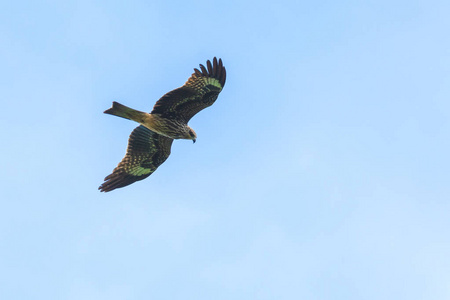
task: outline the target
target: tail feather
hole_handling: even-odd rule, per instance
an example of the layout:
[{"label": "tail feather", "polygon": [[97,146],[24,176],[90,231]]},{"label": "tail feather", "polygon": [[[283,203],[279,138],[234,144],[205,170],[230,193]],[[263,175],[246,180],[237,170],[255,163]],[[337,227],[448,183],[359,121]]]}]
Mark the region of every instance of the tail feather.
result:
[{"label": "tail feather", "polygon": [[104,113],[117,116],[120,117],[138,122],[138,123],[142,123],[145,118],[148,114],[144,112],[136,110],[126,106],[114,101],[112,107],[104,111]]}]

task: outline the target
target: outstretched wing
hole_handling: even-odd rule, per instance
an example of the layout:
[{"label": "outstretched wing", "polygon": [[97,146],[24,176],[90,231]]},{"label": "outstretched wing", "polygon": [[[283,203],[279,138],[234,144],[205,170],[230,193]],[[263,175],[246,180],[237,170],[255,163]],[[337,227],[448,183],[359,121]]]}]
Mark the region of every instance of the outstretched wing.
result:
[{"label": "outstretched wing", "polygon": [[112,173],[105,178],[105,182],[98,189],[103,192],[108,192],[131,184],[135,182],[146,178],[152,174],[168,157],[170,154],[173,139],[160,135],[152,131],[141,125],[134,129],[129,138],[127,150],[125,156]]},{"label": "outstretched wing", "polygon": [[213,63],[207,60],[207,68],[200,64],[200,70],[194,69],[195,71],[184,85],[166,94],[160,99],[156,103],[151,113],[154,114],[159,114],[163,117],[168,118],[177,119],[187,123],[194,115],[205,108],[210,106],[214,103],[225,84],[226,78],[226,71],[221,59],[217,60],[214,56]]}]

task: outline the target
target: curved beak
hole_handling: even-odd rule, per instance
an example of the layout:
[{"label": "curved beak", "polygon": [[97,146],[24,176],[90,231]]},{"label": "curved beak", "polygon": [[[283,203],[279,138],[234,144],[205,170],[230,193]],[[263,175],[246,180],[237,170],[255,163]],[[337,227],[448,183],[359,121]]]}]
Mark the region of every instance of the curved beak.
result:
[{"label": "curved beak", "polygon": [[197,142],[196,141],[196,139],[193,139],[193,143]]}]

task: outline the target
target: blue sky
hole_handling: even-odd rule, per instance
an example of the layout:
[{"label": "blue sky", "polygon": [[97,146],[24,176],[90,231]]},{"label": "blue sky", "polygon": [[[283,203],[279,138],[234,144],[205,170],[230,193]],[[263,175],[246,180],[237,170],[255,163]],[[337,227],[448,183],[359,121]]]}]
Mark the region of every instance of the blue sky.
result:
[{"label": "blue sky", "polygon": [[[450,103],[450,2],[442,1],[239,1],[7,1],[0,3],[0,83],[2,111],[1,125],[0,226],[0,295],[2,299],[406,299],[450,299],[450,186]],[[101,113],[115,101],[148,112],[161,95],[183,84],[198,65],[215,56],[222,58],[227,69],[227,83],[217,102],[190,121],[198,136],[197,142],[175,141],[170,158],[148,179],[110,193],[99,193],[97,188],[122,158],[134,123]]]}]

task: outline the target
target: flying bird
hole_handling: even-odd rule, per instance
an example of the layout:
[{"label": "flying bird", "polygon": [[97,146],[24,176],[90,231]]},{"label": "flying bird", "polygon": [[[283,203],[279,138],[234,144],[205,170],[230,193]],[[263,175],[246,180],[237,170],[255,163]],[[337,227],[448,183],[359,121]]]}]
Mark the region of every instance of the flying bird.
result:
[{"label": "flying bird", "polygon": [[194,130],[188,126],[189,120],[200,111],[214,103],[225,84],[226,78],[226,71],[221,59],[214,58],[212,63],[208,60],[205,66],[200,63],[200,70],[194,68],[194,72],[184,85],[167,93],[158,100],[150,113],[139,111],[113,101],[112,107],[103,113],[117,116],[137,122],[141,125],[134,129],[130,135],[125,156],[111,174],[105,177],[104,182],[98,189],[102,192],[107,192],[126,186],[150,176],[170,155],[173,139],[184,139],[191,140],[195,143],[197,136]]}]

